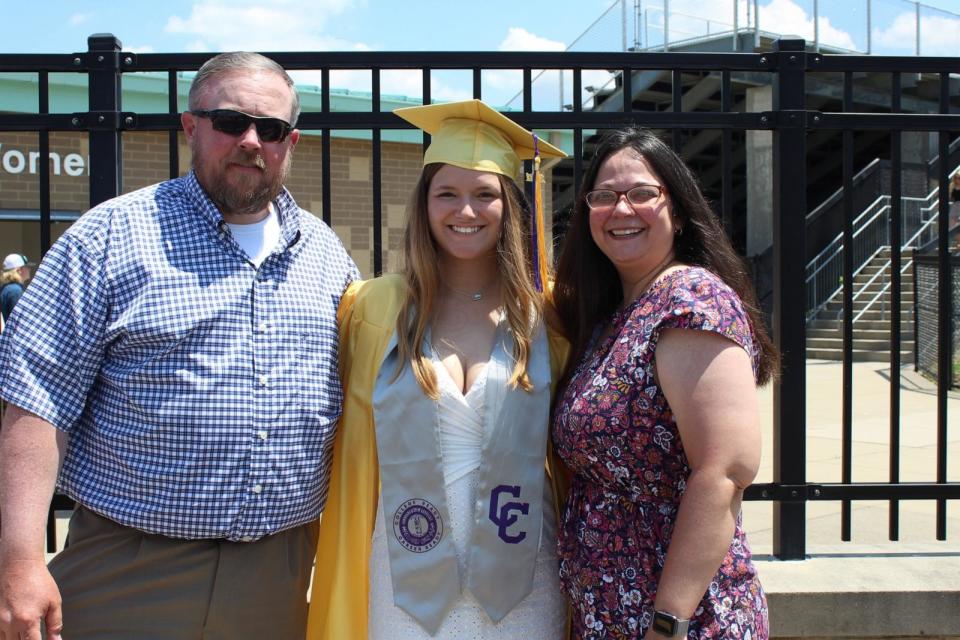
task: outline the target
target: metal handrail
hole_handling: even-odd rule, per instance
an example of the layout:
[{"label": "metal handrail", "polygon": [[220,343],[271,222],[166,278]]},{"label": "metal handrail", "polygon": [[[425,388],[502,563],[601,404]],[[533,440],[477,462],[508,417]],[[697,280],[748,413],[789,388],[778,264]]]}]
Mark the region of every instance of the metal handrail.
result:
[{"label": "metal handrail", "polygon": [[[808,224],[819,217],[825,211],[842,200],[844,188],[841,186],[822,202],[808,213],[806,217]],[[865,167],[855,174],[852,180],[853,187],[856,187],[866,181],[872,174],[880,168],[881,159],[878,157],[869,162]]]},{"label": "metal handrail", "polygon": [[[833,247],[836,246],[833,254],[819,267],[807,277],[807,282],[814,276],[838,253],[842,251],[842,245],[843,233],[841,232],[820,252],[806,264],[807,271],[827,252]],[[870,209],[882,201],[889,200],[890,196],[882,195],[864,209],[864,211],[852,222],[855,228],[861,220],[870,213]],[[877,215],[889,209],[889,204],[878,211],[858,229],[854,231],[853,237],[857,237],[861,232],[863,228],[872,222]]]},{"label": "metal handrail", "polygon": [[[889,290],[891,283],[887,282],[881,289],[865,306],[852,320],[853,325],[854,324],[859,321],[862,316]],[[908,259],[900,271],[901,276],[912,264],[912,259]],[[889,259],[878,272],[878,274],[883,273],[887,267],[891,266],[891,262]]]},{"label": "metal handrail", "polygon": [[[855,290],[850,301],[856,301],[863,292],[882,274],[884,269],[891,263],[889,259],[882,267],[861,286],[856,291],[856,286],[854,282]],[[880,255],[887,247],[883,246],[878,248],[860,267],[861,270],[868,266],[876,256]]]},{"label": "metal handrail", "polygon": [[[813,320],[842,290],[843,286],[840,261],[843,254],[843,233],[841,232],[822,250],[805,265],[807,276],[805,281],[808,299],[807,321]],[[890,209],[890,195],[881,195],[867,206],[854,220],[854,240],[869,230],[876,233],[876,238],[868,238],[866,246],[853,245],[853,249],[858,255],[859,264],[852,275],[856,277],[882,246],[889,246],[888,225],[874,226],[878,221],[884,221],[887,213]],[[937,213],[927,219],[928,214],[938,210],[938,189],[933,189],[925,198],[902,197],[900,201],[915,213],[903,217],[903,235],[909,235],[910,239],[902,248],[909,248],[923,233],[931,228],[930,221],[936,219]],[[818,283],[825,280],[837,283],[824,291],[819,291]]]},{"label": "metal handrail", "polygon": [[[901,252],[912,247],[917,239],[932,225],[936,225],[938,214],[930,219],[900,247]],[[881,275],[892,265],[892,259],[888,259],[872,277],[865,283],[860,288],[854,295],[852,299],[855,300]],[[891,283],[887,282],[881,289],[864,307],[851,321],[855,323],[882,297],[885,292],[889,290]],[[900,270],[901,276],[908,266],[912,263],[912,259],[908,259],[907,264]],[[884,249],[882,248],[873,255],[875,256]],[[838,316],[842,314],[842,309]]]},{"label": "metal handrail", "polygon": [[[805,281],[808,299],[807,320],[812,320],[837,294],[842,288],[842,266],[840,262],[843,254],[843,234],[840,233],[819,253],[806,264],[808,275]],[[855,218],[853,225],[855,229],[852,237],[856,241],[869,231],[878,236],[882,236],[886,230],[883,223],[890,208],[888,196],[880,196],[866,207],[862,213]],[[859,255],[864,253],[852,275],[856,276],[882,244],[883,237],[872,243],[868,240],[860,246],[854,244],[854,251]],[[829,289],[822,292],[818,291],[818,283],[825,281]]]}]

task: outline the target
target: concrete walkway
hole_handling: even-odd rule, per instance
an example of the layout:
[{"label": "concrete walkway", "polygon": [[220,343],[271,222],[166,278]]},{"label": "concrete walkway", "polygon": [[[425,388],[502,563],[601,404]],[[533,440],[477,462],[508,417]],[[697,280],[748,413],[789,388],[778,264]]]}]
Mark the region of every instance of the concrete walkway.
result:
[{"label": "concrete walkway", "polygon": [[[770,602],[772,633],[777,637],[960,637],[960,503],[947,502],[947,541],[936,541],[935,504],[931,501],[900,501],[900,541],[888,541],[888,502],[852,502],[852,541],[841,542],[840,502],[807,502],[806,548],[809,559],[786,563],[773,559],[772,503],[752,502],[744,503],[744,522]],[[853,369],[853,482],[887,482],[889,478],[889,420],[890,370],[882,363],[855,363]],[[841,363],[810,360],[807,365],[807,481],[828,483],[841,481],[842,373]],[[900,375],[901,418],[900,477],[903,482],[934,482],[936,478],[936,386],[913,372],[912,366],[903,368]],[[960,482],[960,395],[954,390],[948,400],[948,481]],[[773,482],[772,413],[772,389],[762,390],[759,407],[765,424],[763,462],[756,482]]]}]

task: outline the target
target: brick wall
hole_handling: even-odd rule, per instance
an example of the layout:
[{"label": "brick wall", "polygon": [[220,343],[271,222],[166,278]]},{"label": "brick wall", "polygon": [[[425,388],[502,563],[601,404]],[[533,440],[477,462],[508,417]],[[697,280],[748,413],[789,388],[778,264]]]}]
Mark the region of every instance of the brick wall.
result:
[{"label": "brick wall", "polygon": [[[0,159],[6,160],[0,168],[0,209],[27,209],[34,210],[39,208],[39,190],[38,160],[30,161],[30,153],[36,154],[39,149],[39,136],[32,132],[0,132]],[[88,197],[88,176],[85,166],[81,175],[77,176],[68,175],[63,159],[74,154],[80,157],[86,166],[88,150],[88,140],[85,134],[66,132],[51,132],[50,137],[50,152],[60,157],[59,176],[55,171],[54,161],[51,161],[51,205],[53,209],[78,210],[83,207]],[[26,162],[22,167],[19,160],[22,156]]]},{"label": "brick wall", "polygon": [[[331,141],[331,224],[366,277],[373,276],[372,181],[371,145],[369,141],[334,137]],[[420,172],[422,157],[420,145],[386,142],[381,144],[383,267],[385,271],[397,270],[407,202]],[[128,192],[165,180],[169,176],[167,132],[130,132],[123,134],[123,191]],[[51,206],[53,210],[81,212],[87,210],[89,179],[85,166],[82,176],[69,176],[64,170],[63,157],[75,153],[87,163],[88,143],[85,133],[55,132],[50,135],[50,151],[61,155],[61,175],[51,175]],[[291,173],[287,186],[301,206],[318,216],[322,215],[322,172],[321,139],[315,136],[302,136],[294,154]],[[21,173],[11,174],[0,167],[0,210],[39,210],[38,177],[25,166]],[[0,221],[0,255],[21,251],[32,257],[39,255],[40,231],[38,222]],[[7,150],[19,151],[11,159],[15,166],[21,154],[27,160],[31,151],[37,152],[38,134],[0,132],[0,163]],[[179,169],[182,174],[189,169],[190,153],[181,133],[179,143]],[[546,228],[550,230],[551,218],[550,186],[545,191]],[[68,227],[68,223],[57,223],[51,228],[54,241]]]}]

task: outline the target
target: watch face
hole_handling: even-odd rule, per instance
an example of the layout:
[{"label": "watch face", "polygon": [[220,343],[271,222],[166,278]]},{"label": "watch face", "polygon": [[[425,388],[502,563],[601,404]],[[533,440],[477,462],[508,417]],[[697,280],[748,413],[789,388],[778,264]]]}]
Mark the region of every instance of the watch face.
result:
[{"label": "watch face", "polygon": [[676,629],[676,621],[657,611],[654,616],[652,624],[653,630],[663,635],[672,636]]}]

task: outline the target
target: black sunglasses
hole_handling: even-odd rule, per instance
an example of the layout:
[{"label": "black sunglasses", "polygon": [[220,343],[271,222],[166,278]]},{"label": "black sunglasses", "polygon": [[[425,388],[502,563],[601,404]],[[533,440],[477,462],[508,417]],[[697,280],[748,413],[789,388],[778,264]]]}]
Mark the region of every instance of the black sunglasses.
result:
[{"label": "black sunglasses", "polygon": [[192,114],[209,119],[214,130],[233,136],[240,136],[248,130],[251,124],[255,125],[257,134],[261,141],[268,142],[281,142],[286,139],[293,127],[287,122],[281,119],[272,117],[258,117],[234,110],[228,109],[216,109],[212,110],[190,110]]}]

